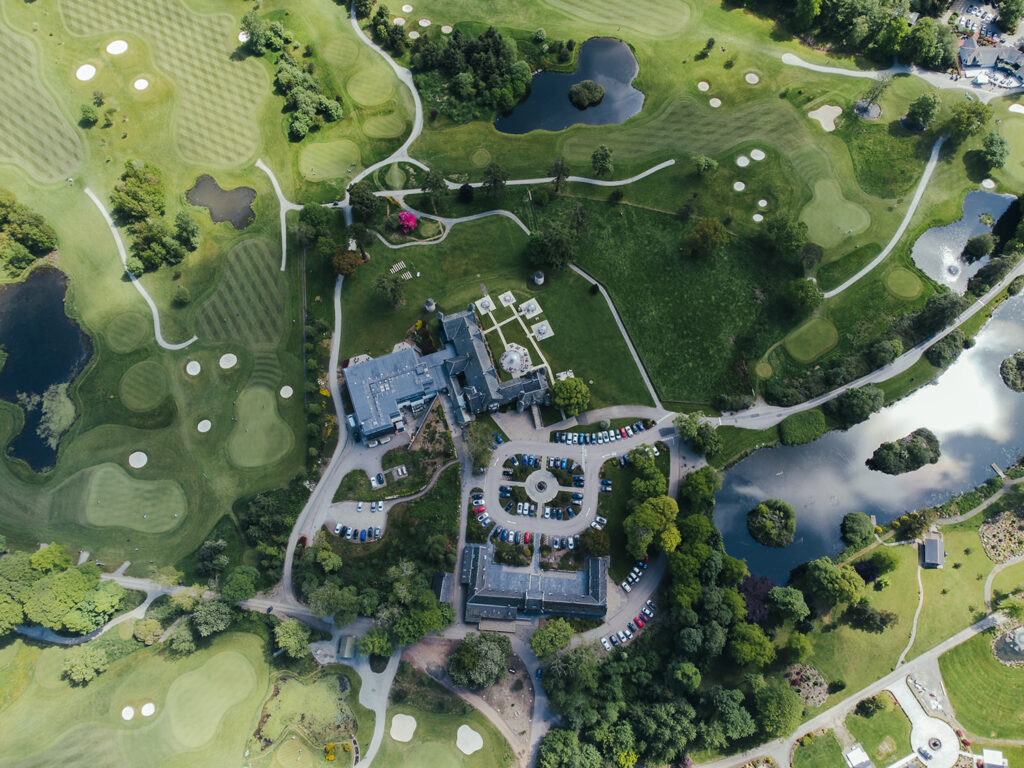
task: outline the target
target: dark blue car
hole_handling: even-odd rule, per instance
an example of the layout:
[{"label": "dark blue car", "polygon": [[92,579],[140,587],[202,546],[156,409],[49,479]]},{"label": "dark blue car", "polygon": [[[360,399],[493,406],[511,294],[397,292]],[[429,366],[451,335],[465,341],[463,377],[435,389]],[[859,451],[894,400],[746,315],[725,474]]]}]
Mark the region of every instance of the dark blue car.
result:
[{"label": "dark blue car", "polygon": [[360,541],[365,543],[366,539],[366,530],[364,529],[360,531]]}]

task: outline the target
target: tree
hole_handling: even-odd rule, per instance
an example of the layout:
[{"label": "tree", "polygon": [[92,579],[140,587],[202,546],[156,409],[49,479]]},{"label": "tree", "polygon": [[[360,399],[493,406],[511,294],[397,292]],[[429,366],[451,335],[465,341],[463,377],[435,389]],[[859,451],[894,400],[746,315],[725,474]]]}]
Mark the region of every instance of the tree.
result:
[{"label": "tree", "polygon": [[358,645],[359,653],[364,656],[373,656],[390,657],[394,651],[393,645],[388,637],[387,631],[381,627],[375,627],[366,632],[360,639]]},{"label": "tree", "polygon": [[[1008,143],[1004,136],[998,131],[992,131],[986,135],[983,141],[983,148],[982,153],[985,160],[990,168],[1000,168],[1004,167],[1010,152],[1010,148]],[[1023,3],[1024,0],[1018,0]]]},{"label": "tree", "polygon": [[91,128],[96,125],[99,119],[99,113],[95,106],[91,104],[85,104],[81,106],[79,125],[85,128]]},{"label": "tree", "polygon": [[401,278],[397,275],[382,273],[376,279],[374,285],[375,290],[378,296],[388,303],[392,307],[397,307],[404,303],[404,289]]},{"label": "tree", "polygon": [[859,512],[850,512],[845,515],[840,526],[842,538],[846,544],[856,549],[860,549],[872,541],[874,534],[874,525],[866,514]]},{"label": "tree", "polygon": [[789,684],[782,680],[774,679],[767,683],[762,683],[754,693],[754,708],[760,728],[766,739],[773,739],[786,736],[795,731],[801,720],[803,709],[802,701]]},{"label": "tree", "polygon": [[177,307],[183,307],[187,306],[191,303],[192,297],[191,293],[187,287],[183,285],[179,285],[175,289],[172,299],[173,305]]},{"label": "tree", "polygon": [[248,37],[246,44],[251,53],[256,56],[263,56],[267,49],[269,40],[268,26],[254,7],[244,15],[241,21],[241,29]]},{"label": "tree", "polygon": [[1015,35],[1021,19],[1024,15],[1024,0],[1001,0],[998,12],[998,21],[1002,30],[1009,34]]},{"label": "tree", "polygon": [[825,403],[824,408],[828,414],[840,422],[844,429],[864,421],[873,413],[879,411],[884,403],[885,396],[884,391],[874,385],[868,385],[860,388],[848,389],[838,397]]},{"label": "tree", "polygon": [[196,651],[196,640],[192,629],[190,620],[186,620],[179,623],[170,633],[166,639],[167,646],[175,655],[184,656]]},{"label": "tree", "polygon": [[126,272],[133,277],[136,278],[140,277],[144,273],[145,268],[141,260],[134,256],[130,256],[126,261]]},{"label": "tree", "polygon": [[111,194],[114,216],[118,219],[126,223],[143,221],[147,219],[158,219],[164,215],[166,196],[163,177],[161,171],[154,164],[129,161],[125,163],[125,169]]},{"label": "tree", "polygon": [[570,170],[567,162],[564,156],[558,155],[552,162],[549,168],[549,174],[553,177],[552,181],[556,195],[560,192],[570,174]]},{"label": "tree", "polygon": [[526,247],[526,253],[532,265],[539,267],[546,267],[556,270],[561,270],[568,266],[575,256],[577,239],[561,220],[553,220],[542,231],[531,234]]},{"label": "tree", "polygon": [[369,16],[375,4],[375,0],[353,0],[353,7],[358,18],[363,18]]},{"label": "tree", "polygon": [[243,565],[233,569],[224,580],[221,589],[221,596],[224,601],[231,605],[239,603],[256,595],[259,578],[259,573],[255,567]]},{"label": "tree", "polygon": [[694,449],[699,453],[706,455],[714,454],[720,450],[722,446],[721,439],[716,429],[710,421],[703,421],[698,425],[696,433],[692,442]]},{"label": "tree", "polygon": [[107,669],[108,665],[108,657],[104,650],[91,644],[87,643],[69,648],[65,655],[62,671],[62,676],[75,685],[85,685]]},{"label": "tree", "polygon": [[190,587],[177,590],[170,595],[170,602],[175,608],[183,613],[188,613],[194,610],[199,601],[202,600],[203,588],[200,584],[195,584]]},{"label": "tree", "polygon": [[544,626],[536,630],[531,637],[530,647],[533,652],[542,662],[546,662],[556,653],[569,645],[574,634],[572,626],[563,618],[554,618],[548,620]]},{"label": "tree", "polygon": [[148,646],[152,645],[159,637],[162,631],[161,623],[154,619],[144,619],[137,622],[133,629],[133,634],[134,638]]},{"label": "tree", "polygon": [[991,253],[995,246],[995,238],[989,233],[983,233],[969,238],[963,250],[963,256],[968,263],[972,263]]},{"label": "tree", "polygon": [[880,574],[892,573],[899,565],[899,558],[890,548],[882,547],[875,551],[870,560]]},{"label": "tree", "polygon": [[880,368],[891,363],[903,354],[904,348],[901,340],[896,338],[880,340],[874,343],[869,350],[869,354],[872,364],[876,367]]},{"label": "tree", "polygon": [[612,150],[603,144],[593,151],[591,158],[594,175],[599,177],[611,174],[613,170],[612,155]]},{"label": "tree", "polygon": [[35,551],[30,556],[30,562],[33,569],[41,573],[47,574],[66,570],[71,566],[72,560],[65,547],[54,542],[50,542],[48,546]]},{"label": "tree", "polygon": [[787,264],[796,265],[800,263],[804,248],[807,243],[807,233],[808,229],[806,223],[784,213],[778,212],[767,216],[761,231],[763,245],[780,260]]},{"label": "tree", "polygon": [[585,207],[582,202],[577,202],[575,206],[569,211],[569,226],[571,230],[578,238],[587,233],[589,216]]},{"label": "tree", "polygon": [[[649,547],[657,542],[660,546],[661,538],[665,532],[674,529],[679,510],[677,503],[667,495],[643,500],[623,522],[623,531],[626,537],[626,549],[634,558],[641,559],[647,556]],[[678,546],[679,540],[678,535],[669,534],[667,540]]]},{"label": "tree", "polygon": [[806,604],[803,594],[800,590],[792,587],[774,586],[769,592],[768,597],[771,605],[781,618],[795,622],[801,622],[809,616],[810,610]]},{"label": "tree", "polygon": [[795,30],[799,32],[804,32],[809,31],[821,10],[821,0],[797,0],[796,4],[793,10],[793,25]]},{"label": "tree", "polygon": [[853,601],[860,593],[864,586],[863,579],[851,568],[847,566],[839,568],[828,557],[822,557],[808,563],[806,574],[806,580],[808,591],[830,605]]},{"label": "tree", "polygon": [[166,587],[172,587],[178,585],[184,574],[172,565],[168,565],[158,568],[150,565],[149,574],[151,579]]},{"label": "tree", "polygon": [[499,197],[503,195],[508,177],[504,170],[496,162],[492,162],[484,169],[483,176],[483,186],[489,193],[493,197]]},{"label": "tree", "polygon": [[437,212],[437,206],[442,195],[448,190],[441,172],[435,169],[431,169],[426,175],[422,183],[421,188],[431,201],[435,215]]},{"label": "tree", "polygon": [[795,512],[791,504],[778,499],[768,499],[749,511],[747,515],[747,527],[748,531],[755,541],[765,546],[780,548],[785,547],[792,543],[794,537],[796,524],[795,519]]},{"label": "tree", "polygon": [[231,622],[232,616],[231,607],[225,602],[218,600],[203,600],[195,608],[192,619],[192,623],[201,637],[208,637],[227,629]]},{"label": "tree", "polygon": [[583,110],[589,107],[599,104],[603,99],[605,92],[603,87],[598,83],[592,80],[587,79],[574,84],[569,89],[568,96],[571,103],[578,109]]},{"label": "tree", "polygon": [[555,728],[548,731],[539,745],[537,760],[537,768],[599,768],[602,764],[601,756],[593,745],[579,742],[578,733],[574,730]]},{"label": "tree", "polygon": [[459,187],[459,200],[463,203],[470,203],[474,200],[475,192],[475,188],[469,183],[465,183]]},{"label": "tree", "polygon": [[582,378],[571,377],[555,381],[552,388],[554,406],[564,410],[568,416],[575,416],[588,409],[590,401],[590,393],[589,388]]},{"label": "tree", "polygon": [[456,647],[448,659],[447,670],[450,678],[456,686],[478,690],[490,687],[505,676],[511,649],[511,643],[507,636],[492,632],[479,632],[466,636]]},{"label": "tree", "polygon": [[695,155],[693,159],[698,171],[701,176],[707,175],[714,172],[718,169],[718,163],[712,158],[705,155]]},{"label": "tree", "polygon": [[722,479],[718,472],[712,467],[707,465],[686,475],[680,485],[680,493],[679,498],[680,508],[689,514],[702,514],[710,516],[714,510],[715,500],[715,494],[722,488]]},{"label": "tree", "polygon": [[746,622],[739,622],[734,624],[730,632],[729,651],[731,658],[738,664],[742,666],[752,665],[762,667],[771,663],[775,657],[775,650],[770,640],[759,625]]},{"label": "tree", "polygon": [[584,549],[589,555],[600,556],[610,555],[611,551],[610,538],[606,531],[589,528],[584,531],[581,537],[581,543]]},{"label": "tree", "polygon": [[979,101],[966,101],[959,101],[953,106],[949,129],[953,140],[959,143],[979,133],[992,117],[992,110],[990,106]]},{"label": "tree", "polygon": [[930,92],[923,94],[913,101],[908,110],[906,118],[907,122],[919,126],[926,127],[932,123],[938,114],[940,106],[940,102],[937,96]]},{"label": "tree", "polygon": [[1020,622],[1024,621],[1024,600],[1020,597],[1007,597],[998,603],[997,610],[1013,621]]},{"label": "tree", "polygon": [[182,210],[177,213],[175,217],[175,232],[174,237],[187,251],[193,252],[198,248],[200,231],[198,225],[193,217],[186,211]]},{"label": "tree", "polygon": [[372,187],[366,179],[352,184],[348,188],[349,202],[356,217],[364,221],[369,220],[381,210],[384,204],[382,200],[373,193]]},{"label": "tree", "polygon": [[793,630],[790,635],[784,647],[784,658],[787,664],[802,663],[809,657],[812,651],[812,646],[810,641],[806,635],[798,631]]},{"label": "tree", "polygon": [[355,273],[362,264],[363,260],[361,255],[354,251],[337,252],[332,259],[332,264],[337,274],[349,276]]},{"label": "tree", "polygon": [[1012,390],[1018,392],[1024,392],[1024,349],[1009,356],[1002,361],[1000,367],[1000,375],[1005,385]]},{"label": "tree", "polygon": [[714,217],[704,217],[699,220],[685,237],[683,243],[683,250],[691,256],[700,257],[707,257],[714,254],[727,244],[729,237],[728,231],[720,220]]},{"label": "tree", "polygon": [[287,619],[274,626],[275,639],[279,648],[283,649],[288,656],[295,659],[302,659],[310,654],[309,644],[310,629],[296,619]]}]

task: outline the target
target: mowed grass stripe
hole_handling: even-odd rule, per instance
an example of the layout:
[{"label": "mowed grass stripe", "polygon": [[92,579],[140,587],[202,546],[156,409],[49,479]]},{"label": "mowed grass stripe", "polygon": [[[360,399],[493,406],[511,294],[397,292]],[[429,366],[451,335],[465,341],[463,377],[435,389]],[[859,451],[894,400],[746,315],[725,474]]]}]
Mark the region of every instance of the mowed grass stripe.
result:
[{"label": "mowed grass stripe", "polygon": [[276,389],[282,377],[281,369],[275,352],[259,352],[254,357],[254,366],[249,381],[249,386],[265,386],[271,389]]},{"label": "mowed grass stripe", "polygon": [[36,52],[29,42],[0,23],[0,103],[0,161],[18,165],[38,181],[51,182],[61,180],[76,171],[82,162],[84,151],[78,134],[61,112],[56,102],[44,86],[38,72]]},{"label": "mowed grass stripe", "polygon": [[277,267],[276,260],[264,241],[252,239],[239,243],[230,252],[218,288],[200,310],[197,317],[197,331],[202,338],[212,342],[239,341],[251,348],[275,346],[280,338],[282,327],[282,313],[284,309],[283,278]]},{"label": "mowed grass stripe", "polygon": [[186,160],[200,164],[235,165],[251,157],[258,150],[260,135],[254,117],[259,114],[268,86],[262,67],[255,61],[235,61],[230,57],[237,46],[235,25],[230,17],[195,14],[177,0],[62,0],[60,7],[67,27],[73,34],[87,36],[127,29],[146,39],[152,49],[154,61],[177,87],[178,109],[175,124],[179,149]]}]

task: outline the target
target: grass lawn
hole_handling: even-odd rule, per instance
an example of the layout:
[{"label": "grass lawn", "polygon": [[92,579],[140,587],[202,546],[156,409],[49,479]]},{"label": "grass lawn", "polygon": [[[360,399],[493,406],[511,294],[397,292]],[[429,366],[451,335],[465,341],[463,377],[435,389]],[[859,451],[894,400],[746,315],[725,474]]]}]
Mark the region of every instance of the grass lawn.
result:
[{"label": "grass lawn", "polygon": [[832,731],[827,731],[798,746],[794,753],[793,760],[793,768],[843,768],[846,764],[842,754],[842,747]]},{"label": "grass lawn", "polygon": [[1024,739],[1024,710],[1020,705],[1024,692],[1024,669],[1007,667],[994,658],[991,648],[993,630],[971,639],[942,655],[939,660],[944,683],[957,718],[968,731],[979,736],[1004,739]]},{"label": "grass lawn", "polygon": [[[916,566],[916,551],[907,545],[889,549],[899,557],[899,566],[890,575],[891,585],[879,592],[873,591],[869,593],[876,609],[895,611],[900,618],[896,625],[879,634],[854,629],[842,620],[818,627],[808,635],[812,645],[812,653],[806,662],[820,671],[828,683],[843,680],[846,684],[845,690],[831,695],[823,708],[831,705],[891,671],[909,639],[912,620],[917,603]],[[861,557],[870,557],[870,552]]]},{"label": "grass lawn", "polygon": [[818,358],[835,346],[839,338],[838,332],[833,324],[829,320],[822,318],[813,318],[787,336],[784,342],[786,350],[799,362],[808,363]]},{"label": "grass lawn", "polygon": [[914,300],[922,292],[922,283],[917,274],[906,268],[898,267],[888,272],[885,279],[886,288],[899,299]]},{"label": "grass lawn", "polygon": [[1024,591],[1024,563],[1019,563],[1003,570],[993,579],[992,592],[993,601],[997,601],[1001,595],[1007,595]]},{"label": "grass lawn", "polygon": [[[0,654],[0,725],[5,735],[5,759],[28,763],[49,764],[129,765],[144,760],[163,765],[234,764],[242,753],[268,687],[268,671],[263,640],[249,633],[225,633],[190,656],[174,660],[155,647],[142,649],[118,660],[86,687],[73,688],[59,678],[64,648],[28,646],[20,640],[7,640]],[[155,714],[147,719],[138,713],[142,703],[155,703]],[[125,722],[120,716],[122,707],[131,705],[137,710],[134,719]]]},{"label": "grass lawn", "polygon": [[910,740],[911,725],[909,720],[898,704],[894,703],[892,709],[878,712],[869,718],[853,713],[847,716],[846,725],[855,738],[859,742],[876,765],[888,765],[898,758],[909,754],[912,750]]},{"label": "grass lawn", "polygon": [[722,469],[734,463],[758,448],[771,446],[778,442],[779,434],[777,425],[765,430],[754,430],[730,426],[719,427],[716,431],[722,442],[721,449],[708,457],[709,464],[717,468]]}]

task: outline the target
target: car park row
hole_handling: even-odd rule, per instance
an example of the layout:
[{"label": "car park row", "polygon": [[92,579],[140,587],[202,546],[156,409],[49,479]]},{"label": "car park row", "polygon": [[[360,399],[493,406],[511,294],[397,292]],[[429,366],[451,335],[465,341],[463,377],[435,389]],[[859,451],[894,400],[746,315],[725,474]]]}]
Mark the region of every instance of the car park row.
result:
[{"label": "car park row", "polygon": [[652,600],[647,600],[640,613],[627,623],[623,629],[601,638],[601,643],[606,651],[611,651],[613,647],[627,643],[648,623],[654,619],[656,606]]},{"label": "car park row", "polygon": [[372,526],[364,529],[359,529],[343,525],[339,523],[335,526],[334,533],[338,536],[350,541],[357,541],[361,542],[372,541],[379,539],[381,535],[381,528]]},{"label": "car park row", "polygon": [[554,442],[559,443],[588,445],[593,444],[602,444],[631,437],[638,433],[647,430],[641,419],[632,424],[624,427],[610,429],[597,432],[553,432],[552,437]]}]

